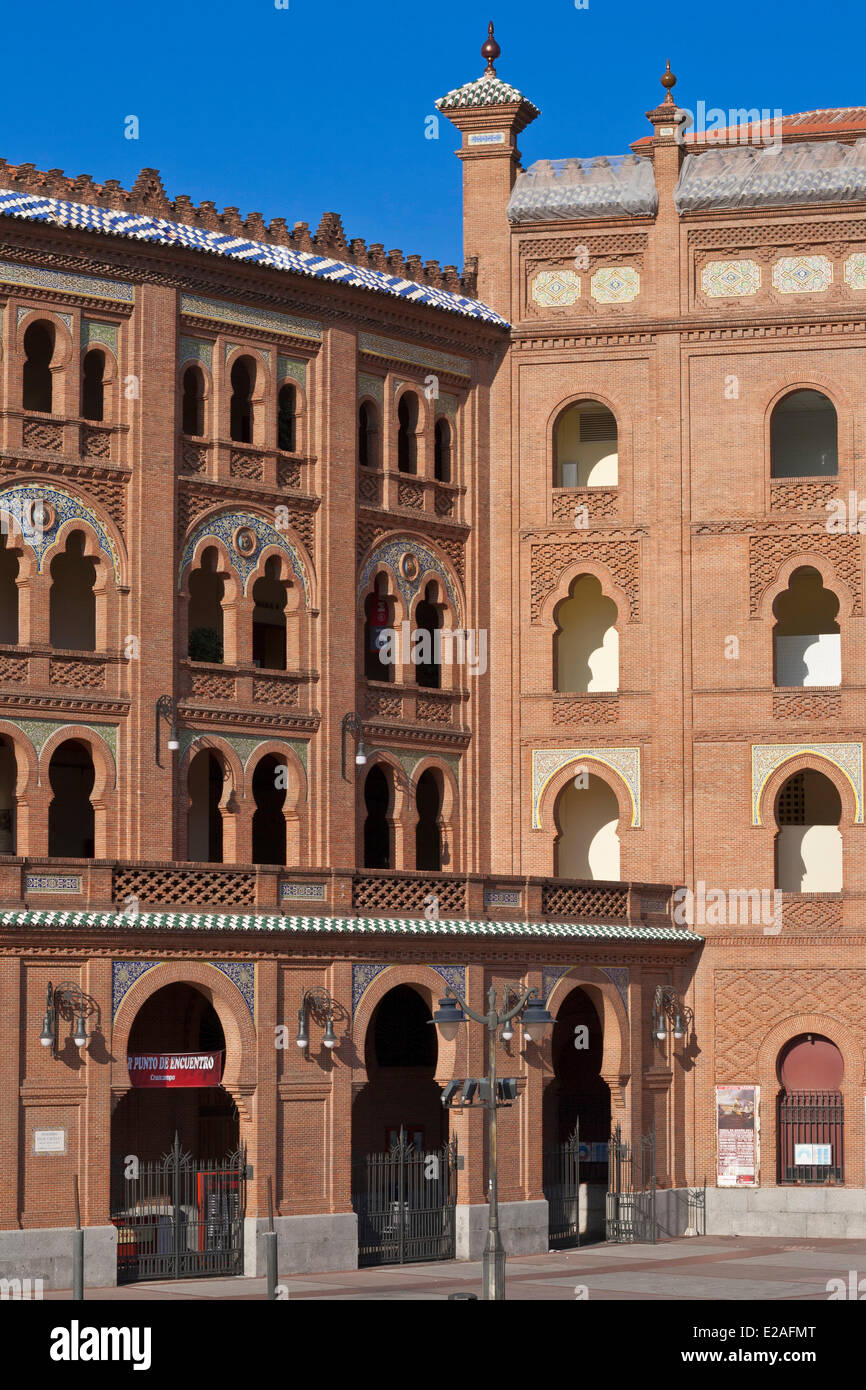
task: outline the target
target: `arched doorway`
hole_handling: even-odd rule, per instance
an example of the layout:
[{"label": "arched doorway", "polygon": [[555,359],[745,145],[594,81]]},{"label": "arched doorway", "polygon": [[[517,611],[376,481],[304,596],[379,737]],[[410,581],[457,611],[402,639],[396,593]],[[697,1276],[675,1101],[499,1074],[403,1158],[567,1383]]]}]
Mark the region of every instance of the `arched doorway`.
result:
[{"label": "arched doorway", "polygon": [[72,739],[64,741],[54,752],[49,763],[49,781],[53,796],[49,806],[49,856],[57,858],[93,858],[95,851],[95,818],[90,796],[95,780],[95,772],[90,751],[84,743]]},{"label": "arched doorway", "polygon": [[191,861],[223,863],[223,826],[221,806],[226,769],[220,757],[207,748],[197,753],[190,764],[188,779],[188,788],[190,800],[188,822],[188,857]]},{"label": "arched doorway", "polygon": [[777,1073],[781,1088],[778,1095],[777,1114],[778,1181],[780,1185],[836,1185],[844,1183],[844,1105],[841,1087],[844,1074],[844,1061],[838,1047],[826,1036],[810,1033],[796,1036],[781,1049],[777,1062]]},{"label": "arched doorway", "polygon": [[546,1085],[543,1101],[543,1128],[545,1151],[545,1192],[549,1205],[549,1231],[551,1243],[561,1248],[604,1237],[605,1195],[607,1188],[607,1148],[611,1130],[611,1101],[609,1088],[601,1075],[603,1051],[603,1022],[589,992],[581,987],[572,989],[558,1011],[551,1041],[552,1080]]},{"label": "arched doorway", "polygon": [[233,1099],[221,1084],[226,1054],[226,1039],[216,1009],[205,991],[181,981],[160,988],[145,1001],[131,1026],[125,1059],[131,1084],[113,1111],[111,1133],[111,1219],[118,1231],[118,1282],[159,1277],[194,1277],[209,1274],[241,1274],[243,1267],[243,1220],[245,1212],[246,1163],[239,1136],[239,1115]]},{"label": "arched doorway", "polygon": [[285,760],[274,754],[268,754],[261,758],[254,771],[252,781],[252,791],[256,809],[253,814],[252,829],[252,855],[254,864],[285,865],[287,844],[286,821],[283,808],[286,798],[287,781]]},{"label": "arched doorway", "polygon": [[554,849],[554,873],[556,878],[567,879],[619,881],[620,877],[619,807],[615,793],[603,779],[583,769],[559,791],[554,810],[554,818],[557,832]]},{"label": "arched doorway", "polygon": [[840,827],[842,804],[838,789],[825,774],[807,767],[788,778],[778,793],[775,810],[777,827],[775,846],[775,880],[777,889],[788,893],[841,892],[843,885],[843,839]]},{"label": "arched doorway", "polygon": [[383,996],[373,1014],[365,1038],[365,1058],[368,1081],[356,1097],[352,1110],[353,1204],[358,1216],[359,1264],[368,1265],[454,1258],[455,1249],[456,1175],[456,1146],[448,1143],[448,1116],[441,1103],[441,1089],[434,1079],[438,1054],[437,1029],[433,1027],[430,992],[402,983]]}]

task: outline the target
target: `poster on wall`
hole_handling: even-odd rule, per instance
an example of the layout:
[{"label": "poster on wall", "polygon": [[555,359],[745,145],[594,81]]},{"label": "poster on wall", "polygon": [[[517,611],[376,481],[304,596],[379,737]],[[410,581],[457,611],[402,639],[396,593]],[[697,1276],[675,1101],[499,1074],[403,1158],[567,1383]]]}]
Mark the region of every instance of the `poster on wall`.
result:
[{"label": "poster on wall", "polygon": [[716,1086],[717,1136],[717,1186],[753,1186],[757,1184],[758,1164],[758,1122],[759,1086]]},{"label": "poster on wall", "polygon": [[148,1088],[210,1087],[219,1085],[221,1078],[222,1052],[207,1052],[160,1054],[128,1054],[127,1060],[130,1080],[133,1087]]}]

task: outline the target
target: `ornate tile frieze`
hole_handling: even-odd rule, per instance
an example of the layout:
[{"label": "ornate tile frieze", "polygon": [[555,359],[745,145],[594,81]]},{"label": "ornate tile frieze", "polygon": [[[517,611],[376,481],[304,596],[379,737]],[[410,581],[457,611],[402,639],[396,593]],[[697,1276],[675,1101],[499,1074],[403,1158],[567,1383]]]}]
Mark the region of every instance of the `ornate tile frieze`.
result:
[{"label": "ornate tile frieze", "polygon": [[752,824],[758,826],[763,824],[760,813],[760,804],[765,786],[774,772],[786,762],[801,756],[816,756],[832,763],[845,777],[851,786],[855,799],[856,808],[855,823],[863,824],[863,744],[859,742],[803,743],[760,745],[752,745]]},{"label": "ornate tile frieze", "polygon": [[462,623],[462,610],[460,598],[452,576],[440,559],[431,548],[415,536],[394,538],[376,547],[367,559],[360,577],[357,590],[359,601],[364,601],[373,571],[378,564],[383,563],[389,568],[399,591],[408,609],[419,591],[426,576],[431,573],[437,575],[444,585],[459,627]]},{"label": "ornate tile frieze", "polygon": [[471,377],[471,361],[462,357],[428,349],[405,342],[369,333],[363,332],[359,335],[358,350],[366,355],[427,367],[434,371],[439,371],[467,378]]},{"label": "ornate tile frieze", "polygon": [[17,285],[120,302],[134,304],[134,285],[103,278],[65,273],[42,268],[0,261],[0,281]]},{"label": "ornate tile frieze", "polygon": [[547,786],[557,773],[570,764],[595,760],[616,773],[626,786],[632,806],[631,826],[636,827],[641,824],[640,747],[585,747],[532,750],[532,829],[541,829],[541,802]]},{"label": "ornate tile frieze", "polygon": [[784,257],[775,262],[772,269],[773,287],[781,293],[815,293],[825,291],[833,282],[833,262],[825,255]]},{"label": "ornate tile frieze", "polygon": [[612,304],[630,302],[638,297],[640,290],[640,274],[635,268],[626,266],[600,268],[594,273],[590,282],[590,293],[595,302]]},{"label": "ornate tile frieze", "polygon": [[759,263],[751,259],[710,261],[703,266],[701,273],[701,290],[707,298],[742,297],[754,295],[760,290],[762,277]]},{"label": "ornate tile frieze", "polygon": [[[30,546],[36,556],[38,571],[42,573],[45,555],[55,543],[60,531],[71,521],[79,520],[88,522],[96,536],[99,547],[109,560],[116,581],[120,582],[120,560],[115,543],[97,514],[79,499],[55,486],[41,484],[37,485],[16,485],[0,491],[0,513],[6,512],[23,532],[23,543]],[[38,527],[28,523],[36,506],[43,507],[42,525]]]},{"label": "ornate tile frieze", "polygon": [[208,368],[212,370],[213,348],[214,343],[189,336],[180,335],[178,342],[178,362],[180,366],[190,361],[199,361]]},{"label": "ornate tile frieze", "polygon": [[77,874],[69,875],[45,874],[25,874],[25,893],[29,895],[48,894],[80,894],[82,890],[82,876]]},{"label": "ornate tile frieze", "polygon": [[318,343],[322,341],[322,324],[312,320],[269,310],[248,308],[244,305],[182,293],[180,313],[184,315],[235,325],[251,327],[264,332],[302,338]]},{"label": "ornate tile frieze", "polygon": [[79,728],[85,728],[94,733],[107,745],[116,762],[118,726],[110,724],[94,724],[68,720],[56,721],[37,719],[18,719],[6,717],[6,722],[16,726],[30,741],[39,757],[45,744],[52,735],[63,728],[73,731]]},{"label": "ornate tile frieze", "polygon": [[278,384],[290,379],[296,381],[304,388],[306,387],[307,364],[304,360],[291,358],[278,353],[277,362],[277,378]]},{"label": "ornate tile frieze", "polygon": [[[177,732],[182,758],[191,746],[200,741],[207,746],[212,746],[212,739],[216,738],[230,745],[237,753],[245,769],[255,751],[265,743],[273,741],[273,737],[247,736],[229,733],[221,729],[207,731],[185,728],[181,728]],[[293,751],[307,772],[308,743],[304,740],[280,737],[279,742]]]},{"label": "ornate tile frieze", "polygon": [[[35,306],[31,305],[18,306],[16,317],[16,326],[20,324],[29,314],[40,312]],[[59,319],[63,322],[70,334],[72,333],[72,317],[69,313],[59,312],[52,308],[51,311],[55,317]]]}]

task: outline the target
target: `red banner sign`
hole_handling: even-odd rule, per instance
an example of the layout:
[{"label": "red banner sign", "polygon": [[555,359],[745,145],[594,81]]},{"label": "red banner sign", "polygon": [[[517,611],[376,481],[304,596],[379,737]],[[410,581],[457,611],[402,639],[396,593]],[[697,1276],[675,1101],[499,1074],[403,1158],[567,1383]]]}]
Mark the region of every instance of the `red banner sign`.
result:
[{"label": "red banner sign", "polygon": [[156,1054],[129,1054],[127,1060],[130,1079],[133,1087],[148,1088],[209,1087],[219,1085],[221,1078],[222,1052],[208,1052]]}]

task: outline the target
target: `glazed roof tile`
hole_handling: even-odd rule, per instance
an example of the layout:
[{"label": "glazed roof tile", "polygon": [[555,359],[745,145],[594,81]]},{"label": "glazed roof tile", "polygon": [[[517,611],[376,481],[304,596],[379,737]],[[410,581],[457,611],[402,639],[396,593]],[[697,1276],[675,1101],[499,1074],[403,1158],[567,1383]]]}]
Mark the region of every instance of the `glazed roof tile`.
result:
[{"label": "glazed roof tile", "polygon": [[443,97],[435,101],[436,108],[443,112],[460,108],[497,106],[502,104],[524,103],[536,116],[540,114],[539,110],[517,89],[493,75],[486,73],[479,78],[450,91]]},{"label": "glazed roof tile", "polygon": [[0,190],[0,214],[20,219],[126,238],[164,246],[174,246],[362,289],[433,307],[498,326],[507,327],[507,321],[481,302],[431,286],[427,286],[376,270],[357,266],[314,253],[298,251],[282,245],[269,245],[225,232],[209,230],[146,215],[126,212],[10,190]]},{"label": "glazed roof tile", "polygon": [[442,937],[582,939],[668,942],[695,946],[704,939],[693,932],[670,926],[630,926],[621,923],[531,922],[496,922],[459,919],[432,921],[426,919],[306,917],[266,914],[179,913],[141,912],[133,916],[124,913],[57,910],[14,910],[0,913],[0,928],[23,928],[93,930],[235,932],[338,935],[347,937],[376,935]]}]

